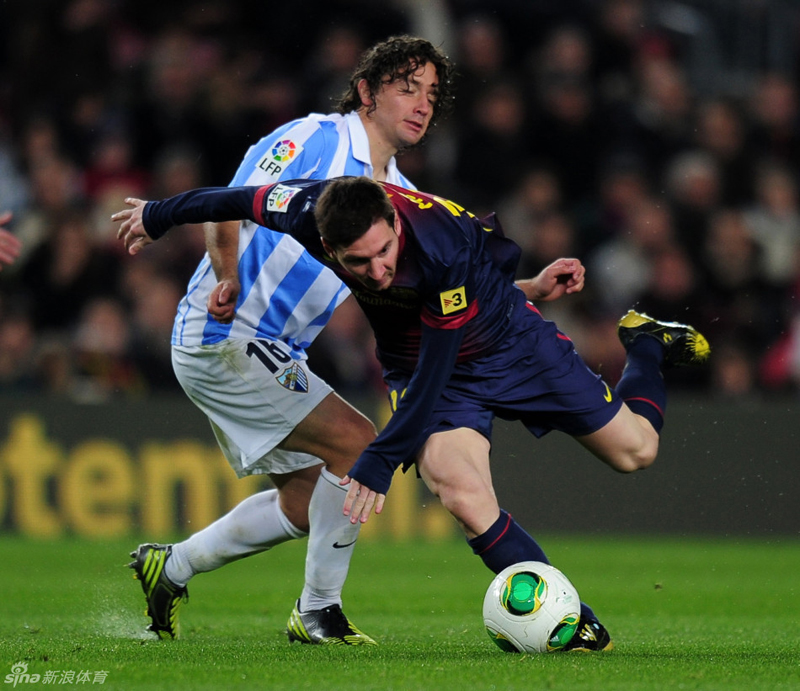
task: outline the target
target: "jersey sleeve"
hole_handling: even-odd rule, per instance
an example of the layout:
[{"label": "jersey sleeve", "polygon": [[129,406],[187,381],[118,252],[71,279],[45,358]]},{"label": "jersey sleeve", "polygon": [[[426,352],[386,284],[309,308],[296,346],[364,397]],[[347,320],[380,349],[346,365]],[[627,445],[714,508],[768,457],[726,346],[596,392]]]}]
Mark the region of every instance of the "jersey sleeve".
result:
[{"label": "jersey sleeve", "polygon": [[280,183],[264,186],[201,188],[182,193],[161,201],[149,202],[144,207],[142,220],[146,231],[153,239],[157,239],[167,232],[171,227],[188,223],[220,222],[246,219],[293,236],[315,257],[324,256],[313,214],[315,202],[327,181],[294,180],[289,184]]},{"label": "jersey sleeve", "polygon": [[263,138],[249,150],[232,181],[230,186],[263,185],[286,180],[310,178],[314,175],[326,157],[326,153],[334,143],[330,142],[331,134],[314,118],[308,117],[288,124]]},{"label": "jersey sleeve", "polygon": [[[376,440],[361,455],[349,475],[376,492],[387,493],[395,468],[414,460],[424,441],[423,435],[435,406],[450,378],[461,348],[469,322],[478,314],[475,283],[476,247],[473,234],[484,230],[475,226],[473,220],[459,220],[445,216],[448,220],[446,233],[440,219],[426,236],[417,253],[424,276],[422,281],[424,300],[421,312],[421,335],[419,355],[415,369],[405,393],[400,400],[396,411]],[[418,216],[417,225],[422,226],[422,216]]]},{"label": "jersey sleeve", "polygon": [[405,393],[399,401],[397,409],[383,430],[361,455],[348,475],[370,489],[382,494],[387,494],[395,470],[404,463],[413,461],[423,442],[423,434],[434,407],[449,379],[456,361],[463,334],[463,329],[435,329],[423,324],[419,361]]}]

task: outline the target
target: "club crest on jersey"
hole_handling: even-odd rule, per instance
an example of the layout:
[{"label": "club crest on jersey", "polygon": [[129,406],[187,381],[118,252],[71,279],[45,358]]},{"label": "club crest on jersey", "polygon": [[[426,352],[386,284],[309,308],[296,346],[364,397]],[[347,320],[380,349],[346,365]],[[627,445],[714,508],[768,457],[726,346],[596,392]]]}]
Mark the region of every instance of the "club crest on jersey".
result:
[{"label": "club crest on jersey", "polygon": [[467,307],[467,303],[465,291],[465,287],[462,286],[453,290],[447,291],[440,293],[440,298],[443,316],[458,311]]},{"label": "club crest on jersey", "polygon": [[270,190],[267,200],[267,211],[286,213],[288,208],[289,203],[294,195],[301,190],[300,188],[285,186],[280,183]]},{"label": "club crest on jersey", "polygon": [[303,147],[288,139],[275,143],[258,163],[258,167],[265,172],[273,179],[277,179],[286,168],[302,151]]},{"label": "club crest on jersey", "polygon": [[300,393],[308,393],[308,378],[302,367],[298,363],[294,363],[276,378],[281,385],[288,390]]}]

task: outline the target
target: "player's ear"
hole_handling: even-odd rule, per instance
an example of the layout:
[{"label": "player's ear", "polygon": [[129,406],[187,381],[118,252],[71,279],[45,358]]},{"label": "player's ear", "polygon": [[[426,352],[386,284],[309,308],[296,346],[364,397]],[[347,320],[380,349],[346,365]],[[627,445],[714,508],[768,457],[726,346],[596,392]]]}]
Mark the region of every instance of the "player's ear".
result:
[{"label": "player's ear", "polygon": [[320,237],[321,242],[326,255],[332,258],[335,258],[335,252],[331,245],[321,236]]},{"label": "player's ear", "polygon": [[360,79],[357,85],[357,89],[362,105],[366,107],[369,107],[373,105],[373,100],[370,88],[368,83],[366,79]]}]

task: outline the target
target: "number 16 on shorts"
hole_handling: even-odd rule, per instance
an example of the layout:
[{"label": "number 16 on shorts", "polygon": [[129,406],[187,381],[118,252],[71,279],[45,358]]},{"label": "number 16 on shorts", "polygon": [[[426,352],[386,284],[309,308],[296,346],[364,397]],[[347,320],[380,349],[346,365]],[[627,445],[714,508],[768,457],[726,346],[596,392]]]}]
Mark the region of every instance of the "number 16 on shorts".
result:
[{"label": "number 16 on shorts", "polygon": [[255,357],[273,374],[278,375],[276,379],[280,385],[288,390],[300,393],[307,393],[309,384],[305,369],[287,353],[279,342],[262,339],[248,342],[246,353],[251,358]]}]

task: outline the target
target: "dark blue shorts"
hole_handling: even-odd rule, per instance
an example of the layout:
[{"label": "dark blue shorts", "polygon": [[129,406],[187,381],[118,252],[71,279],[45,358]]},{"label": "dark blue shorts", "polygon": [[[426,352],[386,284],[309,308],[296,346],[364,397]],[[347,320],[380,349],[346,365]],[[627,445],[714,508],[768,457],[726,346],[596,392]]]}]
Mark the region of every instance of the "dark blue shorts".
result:
[{"label": "dark blue shorts", "polygon": [[[623,402],[604,381],[587,367],[574,348],[572,341],[558,330],[554,323],[543,319],[533,305],[521,303],[513,317],[510,331],[495,353],[467,362],[457,364],[425,430],[425,438],[434,433],[462,427],[474,429],[491,441],[492,422],[495,416],[508,420],[520,420],[535,436],[540,437],[552,430],[558,430],[574,436],[590,434],[605,426],[620,410]],[[390,390],[390,400],[396,401],[411,379],[407,372],[385,372],[385,380]]]}]

